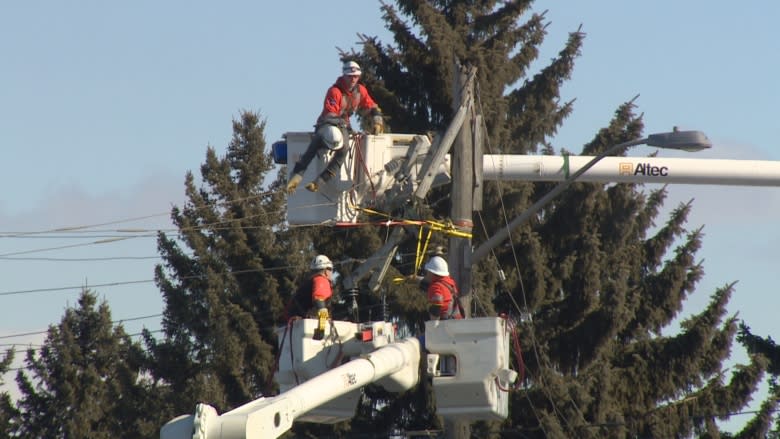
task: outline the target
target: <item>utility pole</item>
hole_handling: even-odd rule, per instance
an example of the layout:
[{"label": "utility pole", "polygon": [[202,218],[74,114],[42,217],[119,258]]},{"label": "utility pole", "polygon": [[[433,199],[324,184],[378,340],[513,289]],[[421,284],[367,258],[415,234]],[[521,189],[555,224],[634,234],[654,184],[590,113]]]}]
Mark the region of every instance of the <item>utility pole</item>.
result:
[{"label": "utility pole", "polygon": [[[474,115],[474,84],[476,68],[458,65],[458,79],[455,84],[453,103],[456,110],[463,102],[467,103],[467,115],[453,144],[452,151],[452,167],[451,217],[454,226],[464,232],[470,233],[473,229],[474,157],[473,127]],[[471,258],[472,248],[470,239],[452,236],[449,240],[448,263],[450,272],[457,284],[461,295],[461,301],[467,317],[471,317],[471,292],[472,288],[471,269]]]},{"label": "utility pole", "polygon": [[[476,68],[458,64],[456,67],[458,75],[453,96],[453,109],[457,110],[465,101],[467,109],[467,115],[453,144],[452,151],[452,167],[451,218],[455,226],[462,231],[471,233],[473,226],[474,155],[473,131],[474,113],[474,85]],[[460,300],[467,318],[471,316],[472,285],[471,270],[471,258],[472,248],[470,239],[454,237],[449,239],[448,262],[450,274],[456,282],[461,293]],[[449,439],[470,439],[470,421],[460,419],[445,418],[445,437]]]}]

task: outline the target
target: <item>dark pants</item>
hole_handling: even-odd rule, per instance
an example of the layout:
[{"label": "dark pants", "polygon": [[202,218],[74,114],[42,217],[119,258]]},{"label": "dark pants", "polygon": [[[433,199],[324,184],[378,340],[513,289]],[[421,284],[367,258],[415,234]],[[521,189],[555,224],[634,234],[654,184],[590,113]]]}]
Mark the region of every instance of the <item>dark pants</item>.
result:
[{"label": "dark pants", "polygon": [[[343,130],[344,144],[340,149],[335,151],[332,157],[328,163],[325,170],[318,177],[324,181],[327,181],[338,173],[345,160],[349,144],[349,134],[347,130]],[[308,167],[310,163],[320,149],[328,150],[327,147],[319,135],[315,132],[305,152],[295,164],[293,170],[293,174],[297,174],[302,175]]]}]

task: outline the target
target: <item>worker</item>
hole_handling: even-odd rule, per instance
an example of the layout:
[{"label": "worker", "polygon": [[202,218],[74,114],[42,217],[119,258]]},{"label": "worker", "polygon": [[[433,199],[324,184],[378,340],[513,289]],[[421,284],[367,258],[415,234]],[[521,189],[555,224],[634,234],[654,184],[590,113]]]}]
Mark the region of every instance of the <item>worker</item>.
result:
[{"label": "worker", "polygon": [[427,297],[429,306],[429,315],[432,320],[463,319],[464,314],[458,299],[459,293],[455,281],[449,274],[448,265],[444,258],[440,256],[432,256],[424,267],[426,274],[420,284],[426,288]]},{"label": "worker", "polygon": [[316,315],[319,321],[318,327],[315,331],[314,339],[323,339],[325,322],[329,319],[328,305],[332,296],[333,262],[325,255],[317,255],[310,264],[310,273],[300,285],[289,301],[286,308],[286,316],[288,320],[295,317],[304,318]]},{"label": "worker", "polygon": [[351,127],[350,118],[354,112],[359,112],[372,117],[372,134],[381,134],[384,130],[384,123],[380,109],[363,84],[358,83],[362,73],[360,66],[354,61],[347,61],[343,63],[342,74],[328,90],[325,97],[322,111],[315,124],[315,132],[305,152],[295,164],[293,169],[293,173],[287,185],[287,192],[293,194],[303,178],[303,174],[318,151],[333,151],[333,156],[328,163],[325,170],[313,181],[306,185],[307,189],[313,192],[317,192],[321,186],[337,174],[348,152]]}]

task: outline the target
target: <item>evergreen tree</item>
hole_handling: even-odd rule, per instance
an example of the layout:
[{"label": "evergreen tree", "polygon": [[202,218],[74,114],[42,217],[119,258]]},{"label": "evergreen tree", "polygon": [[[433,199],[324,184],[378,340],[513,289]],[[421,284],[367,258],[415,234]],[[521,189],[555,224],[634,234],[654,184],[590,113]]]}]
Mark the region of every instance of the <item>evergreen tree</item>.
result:
[{"label": "evergreen tree", "polygon": [[[19,413],[14,404],[9,393],[3,390],[0,394],[0,439],[11,438],[11,433],[15,428],[15,421],[18,421]],[[0,386],[4,384],[2,377],[9,371],[15,355],[14,349],[8,349],[5,354],[0,360]]]},{"label": "evergreen tree", "polygon": [[750,328],[745,322],[740,322],[737,340],[747,349],[749,354],[761,354],[768,358],[769,362],[768,372],[775,377],[780,376],[780,348],[770,336],[763,337],[753,334]]},{"label": "evergreen tree", "polygon": [[44,343],[38,352],[30,347],[27,352],[25,369],[18,372],[17,381],[21,394],[17,404],[16,420],[11,437],[82,438],[151,437],[158,431],[161,419],[154,414],[154,397],[141,373],[142,350],[139,344],[131,340],[122,327],[113,325],[109,309],[105,301],[98,306],[95,294],[85,289],[79,298],[77,307],[67,309],[60,323],[50,327]]},{"label": "evergreen tree", "polygon": [[284,306],[294,291],[301,272],[305,271],[316,250],[306,231],[286,229],[283,185],[270,175],[274,167],[270,153],[265,150],[264,123],[255,113],[245,111],[233,123],[233,137],[224,156],[220,157],[212,147],[207,150],[205,163],[201,167],[202,186],[198,189],[194,176],[188,172],[185,183],[187,201],[183,207],[173,208],[172,217],[178,228],[177,236],[159,235],[158,247],[165,264],[156,268],[156,281],[164,297],[163,338],[159,341],[147,333],[146,340],[155,379],[166,385],[166,414],[171,417],[192,412],[197,402],[207,402],[221,413],[257,398],[276,394],[273,376],[276,368],[277,324],[282,323]]},{"label": "evergreen tree", "polygon": [[[476,290],[492,297],[476,296],[484,313],[507,312],[520,319],[528,373],[524,391],[512,394],[510,417],[501,428],[505,437],[719,437],[716,418],[744,407],[765,371],[766,361],[755,356],[749,365],[739,366],[727,381],[721,363],[727,359],[736,329],[734,318],[725,315],[732,285],[716,291],[706,309],[685,321],[677,334],[664,335],[704,272],[694,258],[703,238],[700,228],[690,231],[684,228],[692,203],[679,206],[658,230],[651,234],[666,195],[666,188],[645,193],[640,185],[575,184],[528,223],[511,232],[506,244],[494,250],[491,261],[480,261],[474,272]],[[477,104],[485,119],[489,153],[556,152],[548,141],[572,110],[572,102],[560,103],[559,88],[571,74],[585,34],[573,31],[556,58],[531,76],[530,69],[547,32],[543,14],[530,13],[530,1],[398,1],[396,8],[384,3],[382,9],[396,46],[385,45],[376,38],[364,36],[362,53],[352,54],[364,64],[365,77],[396,132],[440,131],[453,117],[452,93],[457,62],[477,67]],[[483,210],[502,213],[483,218],[476,228],[494,232],[553,188],[551,183],[502,183],[486,185]],[[642,136],[643,124],[631,100],[618,108],[613,118],[583,149],[584,154],[596,154],[616,144]],[[385,407],[402,427],[413,423],[396,406],[382,401],[369,407]],[[751,431],[765,431],[767,422],[757,417]],[[434,213],[445,216],[448,206],[434,198],[429,204],[445,206]],[[505,283],[498,282],[498,268],[510,274]],[[476,244],[490,236],[476,236]],[[447,189],[433,196],[447,196]],[[363,414],[376,417],[374,410]]]},{"label": "evergreen tree", "polygon": [[777,380],[780,375],[780,346],[777,345],[771,336],[763,337],[753,334],[750,328],[745,322],[740,322],[737,339],[745,348],[750,355],[762,355],[769,360],[768,372],[772,377],[769,384],[769,397],[765,403],[761,405],[759,416],[774,419],[773,437],[780,438],[780,416],[776,415],[780,401],[780,387],[777,383]]},{"label": "evergreen tree", "polygon": [[[474,427],[478,435],[511,437],[720,437],[715,419],[745,406],[768,365],[762,356],[754,356],[750,364],[737,367],[728,380],[722,368],[736,331],[735,319],[725,313],[732,288],[731,284],[715,292],[706,308],[684,322],[676,334],[664,335],[704,272],[695,259],[702,237],[701,230],[684,228],[692,203],[681,205],[653,232],[667,189],[643,193],[641,185],[576,183],[528,223],[511,232],[509,240],[473,269],[479,315],[510,314],[521,327],[527,373],[523,389],[511,395],[511,416],[501,425],[482,423]],[[345,273],[354,268],[354,261],[371,255],[384,239],[371,229],[290,230],[284,223],[284,198],[280,181],[266,182],[273,167],[264,149],[263,124],[254,113],[245,112],[233,126],[234,136],[223,159],[210,147],[201,170],[203,185],[199,190],[191,173],[186,176],[187,204],[171,214],[180,231],[176,239],[160,233],[158,245],[166,264],[157,268],[156,279],[165,299],[163,340],[146,336],[154,378],[166,385],[166,411],[171,415],[190,412],[197,401],[209,401],[221,412],[263,395],[274,394],[276,326],[298,276],[314,253],[328,253]],[[361,61],[365,80],[387,115],[393,132],[439,132],[452,120],[454,80],[458,63],[477,67],[477,109],[483,114],[489,153],[556,153],[549,141],[574,106],[560,102],[559,88],[571,74],[585,35],[574,31],[555,58],[533,75],[530,69],[547,34],[544,15],[531,13],[529,1],[398,0],[395,7],[382,3],[382,10],[396,46],[385,45],[374,37],[364,36],[362,52],[342,55]],[[399,397],[369,386],[350,433],[342,427],[295,427],[299,437],[371,435],[381,431],[437,428],[427,381]],[[544,195],[552,184],[498,182],[486,185],[483,210],[502,213],[479,219],[487,234],[475,237],[476,245]],[[633,102],[626,102],[583,149],[587,155],[642,135],[643,124]],[[393,318],[417,330],[424,315],[424,301],[416,291],[384,284]],[[425,214],[444,219],[449,209],[446,189],[431,193]],[[767,431],[768,420],[758,415],[741,435]],[[407,274],[414,268],[405,250],[395,269]],[[361,294],[364,313],[378,303],[378,297]],[[510,275],[500,282],[498,268]]]}]

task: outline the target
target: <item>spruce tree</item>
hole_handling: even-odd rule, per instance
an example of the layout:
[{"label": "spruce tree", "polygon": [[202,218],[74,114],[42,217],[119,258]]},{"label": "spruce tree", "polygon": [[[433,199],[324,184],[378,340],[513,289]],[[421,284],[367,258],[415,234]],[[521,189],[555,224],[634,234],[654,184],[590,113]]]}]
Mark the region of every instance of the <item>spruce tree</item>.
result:
[{"label": "spruce tree", "polygon": [[[701,229],[685,229],[692,202],[679,206],[657,231],[653,231],[668,188],[644,192],[641,185],[576,183],[528,223],[511,232],[509,240],[474,269],[478,303],[477,315],[504,311],[520,322],[527,374],[523,390],[512,394],[510,418],[500,427],[481,425],[477,432],[498,432],[507,437],[719,437],[715,419],[744,407],[764,373],[767,364],[760,356],[728,376],[723,369],[737,330],[734,318],[725,314],[732,286],[715,291],[707,308],[686,320],[676,334],[664,335],[705,271],[695,258],[703,237]],[[585,34],[574,31],[556,57],[536,72],[529,71],[547,32],[544,15],[531,13],[529,1],[399,1],[381,6],[396,46],[386,45],[374,37],[363,36],[363,50],[353,55],[363,62],[366,81],[387,113],[394,132],[440,131],[452,119],[452,89],[458,63],[477,67],[477,103],[485,121],[489,153],[557,153],[549,141],[574,107],[572,102],[560,102],[559,88],[572,73]],[[486,183],[483,211],[502,213],[479,218],[487,234],[475,237],[475,246],[550,190],[552,183]],[[583,154],[594,155],[621,142],[641,137],[644,126],[632,100],[617,108],[612,119],[583,148]],[[765,431],[767,423],[757,417],[751,431]],[[446,215],[446,204],[432,198],[430,205],[445,205],[434,214]],[[499,269],[510,275],[503,283],[496,274]],[[408,418],[395,411],[401,425]],[[397,411],[396,405],[374,404]],[[433,196],[446,198],[447,189]]]},{"label": "spruce tree", "polygon": [[[11,432],[15,430],[15,421],[18,421],[19,413],[15,406],[10,394],[5,390],[0,393],[0,439],[11,438]],[[0,387],[4,384],[2,377],[10,371],[10,367],[15,355],[15,350],[11,348],[6,350],[5,355],[0,358]]]},{"label": "spruce tree", "polygon": [[113,324],[108,306],[105,302],[98,304],[94,293],[84,289],[79,298],[77,307],[67,309],[60,323],[49,327],[47,336],[40,350],[28,348],[24,369],[18,372],[17,381],[21,394],[17,402],[12,437],[81,438],[138,438],[154,436],[158,430],[161,420],[154,412],[154,393],[149,391],[149,384],[142,376],[142,348],[126,334],[122,326]]},{"label": "spruce tree", "polygon": [[273,378],[276,367],[277,327],[283,324],[284,306],[295,290],[296,282],[317,250],[310,239],[308,230],[291,230],[286,227],[283,182],[272,174],[274,167],[270,151],[266,150],[264,135],[265,123],[256,112],[243,111],[233,123],[233,137],[224,155],[209,147],[201,171],[200,187],[191,172],[187,174],[185,184],[187,200],[184,206],[173,208],[172,218],[179,231],[174,237],[160,232],[157,245],[165,263],[156,268],[156,281],[164,297],[163,336],[159,341],[147,333],[146,338],[153,377],[166,385],[166,414],[170,417],[192,412],[197,402],[207,402],[221,413],[262,396],[274,396],[277,392]]},{"label": "spruce tree", "polygon": [[743,321],[739,326],[737,339],[745,348],[750,355],[761,355],[767,358],[769,362],[768,372],[771,376],[769,384],[769,396],[766,401],[762,404],[757,417],[773,419],[772,437],[780,438],[780,418],[777,414],[780,403],[780,385],[776,382],[780,376],[780,348],[772,338],[771,336],[762,337],[753,333],[747,323]]},{"label": "spruce tree", "polygon": [[[719,437],[716,418],[744,407],[768,365],[761,355],[727,375],[723,368],[736,332],[736,321],[725,313],[733,285],[715,291],[707,307],[685,321],[675,334],[665,334],[705,271],[695,258],[703,236],[701,228],[685,229],[692,203],[682,204],[654,230],[668,189],[644,192],[641,185],[576,183],[532,220],[511,233],[509,239],[473,270],[478,315],[509,314],[521,330],[521,343],[527,372],[521,388],[511,394],[510,416],[505,422],[474,425],[476,435],[495,437]],[[313,253],[327,253],[345,273],[354,268],[357,260],[369,256],[384,240],[374,229],[289,230],[284,223],[284,197],[279,179],[267,182],[272,165],[262,137],[264,125],[254,113],[243,113],[233,127],[234,137],[224,158],[209,147],[199,189],[190,173],[185,181],[188,203],[172,212],[179,236],[159,235],[159,249],[166,263],[157,269],[157,281],[165,299],[163,340],[147,337],[154,377],[167,385],[168,409],[174,414],[191,412],[196,401],[209,401],[221,412],[262,395],[274,395],[275,325],[298,276]],[[477,108],[484,117],[488,153],[557,153],[550,140],[573,108],[573,102],[560,102],[560,87],[573,71],[585,34],[575,30],[552,61],[535,72],[530,71],[547,33],[545,15],[532,13],[528,1],[415,1],[381,4],[385,19],[394,37],[394,47],[364,34],[362,51],[344,55],[362,62],[365,82],[383,109],[393,132],[441,132],[453,117],[453,84],[458,63],[477,67]],[[366,435],[401,430],[438,428],[427,381],[399,397],[369,386],[349,433],[342,427],[295,427],[299,437]],[[552,188],[552,183],[486,183],[483,210],[501,213],[478,218],[476,246]],[[644,127],[633,100],[621,105],[583,148],[583,154],[595,154],[616,144],[641,136]],[[417,330],[424,315],[419,293],[387,283],[382,287],[389,300],[390,317]],[[443,219],[448,213],[447,189],[432,192],[423,213]],[[411,251],[402,251],[394,269],[406,275],[413,270]],[[769,422],[758,415],[742,434],[765,431]],[[361,291],[362,311],[378,304],[378,297]]]}]

